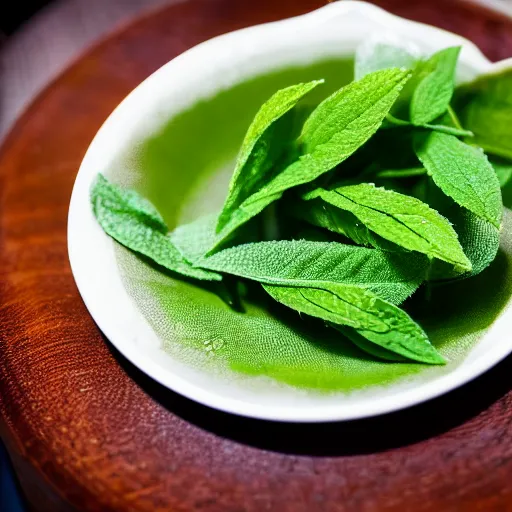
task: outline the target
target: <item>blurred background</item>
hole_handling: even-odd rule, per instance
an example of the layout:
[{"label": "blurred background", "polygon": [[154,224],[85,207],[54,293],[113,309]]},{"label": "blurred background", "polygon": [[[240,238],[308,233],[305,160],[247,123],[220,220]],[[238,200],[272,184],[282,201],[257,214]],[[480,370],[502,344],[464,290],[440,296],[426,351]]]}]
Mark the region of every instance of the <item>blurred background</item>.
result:
[{"label": "blurred background", "polygon": [[[22,24],[37,12],[48,4],[53,3],[66,3],[58,0],[19,0],[16,2],[11,2],[3,1],[0,7],[0,32],[4,37],[13,33]],[[477,3],[486,4],[494,8],[512,11],[512,0],[471,0]],[[156,2],[149,0],[137,2],[129,0],[104,0],[100,2],[108,8],[109,4],[113,4],[129,6],[131,4],[138,4],[142,5],[145,3],[150,5]],[[89,3],[88,1],[83,1],[85,5]],[[68,1],[67,3],[73,3]],[[93,1],[92,3],[98,3]]]},{"label": "blurred background", "polygon": [[13,4],[12,2],[3,2],[0,8],[0,30],[4,35],[8,35],[15,31],[18,26],[30,17],[30,16],[49,3],[49,0],[29,0],[27,1],[20,1]]}]

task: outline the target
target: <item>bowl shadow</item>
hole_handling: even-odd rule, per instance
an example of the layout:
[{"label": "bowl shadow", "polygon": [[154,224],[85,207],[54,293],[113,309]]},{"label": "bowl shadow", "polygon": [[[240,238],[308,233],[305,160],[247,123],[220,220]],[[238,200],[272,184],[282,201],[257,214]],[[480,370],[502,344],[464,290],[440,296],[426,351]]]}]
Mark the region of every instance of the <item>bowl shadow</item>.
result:
[{"label": "bowl shadow", "polygon": [[216,410],[181,396],[155,381],[132,364],[104,338],[112,354],[123,369],[149,396],[172,414],[216,436],[256,448],[291,455],[328,456],[346,456],[376,453],[415,444],[444,433],[461,425],[482,413],[512,390],[512,356],[508,357],[492,369],[469,383],[440,397],[404,410],[372,418],[342,422],[318,423],[311,424],[268,421],[248,418]]}]

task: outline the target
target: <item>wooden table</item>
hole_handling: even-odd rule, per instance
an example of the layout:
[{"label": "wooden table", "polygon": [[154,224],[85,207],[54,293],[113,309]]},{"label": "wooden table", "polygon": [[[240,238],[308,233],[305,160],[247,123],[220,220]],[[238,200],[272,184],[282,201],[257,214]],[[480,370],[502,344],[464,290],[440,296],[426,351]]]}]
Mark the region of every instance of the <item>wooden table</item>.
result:
[{"label": "wooden table", "polygon": [[[80,510],[248,512],[385,511],[512,510],[512,357],[466,387],[426,404],[384,417],[342,424],[288,425],[245,419],[208,409],[181,397],[153,382],[120,356],[102,336],[85,309],[74,284],[67,259],[66,216],[73,181],[86,148],[103,120],[130,90],[161,65],[193,45],[227,31],[312,10],[322,4],[323,0],[191,0],[176,3],[114,33],[73,64],[36,99],[11,131],[0,153],[0,429],[33,510],[47,511]],[[398,14],[442,26],[474,40],[491,59],[512,56],[512,21],[456,1],[379,0],[379,4]]]}]

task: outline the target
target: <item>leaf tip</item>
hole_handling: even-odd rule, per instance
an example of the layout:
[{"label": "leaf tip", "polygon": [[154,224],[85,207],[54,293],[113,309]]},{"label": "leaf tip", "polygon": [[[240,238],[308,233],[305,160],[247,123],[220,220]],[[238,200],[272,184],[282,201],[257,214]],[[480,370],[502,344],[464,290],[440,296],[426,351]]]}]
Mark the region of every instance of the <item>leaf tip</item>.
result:
[{"label": "leaf tip", "polygon": [[429,360],[428,363],[435,365],[443,366],[447,364],[447,360],[434,348],[431,355],[432,356]]},{"label": "leaf tip", "polygon": [[462,273],[471,272],[473,268],[473,266],[470,260],[466,257],[465,258],[465,259],[458,262],[455,266],[455,270]]}]

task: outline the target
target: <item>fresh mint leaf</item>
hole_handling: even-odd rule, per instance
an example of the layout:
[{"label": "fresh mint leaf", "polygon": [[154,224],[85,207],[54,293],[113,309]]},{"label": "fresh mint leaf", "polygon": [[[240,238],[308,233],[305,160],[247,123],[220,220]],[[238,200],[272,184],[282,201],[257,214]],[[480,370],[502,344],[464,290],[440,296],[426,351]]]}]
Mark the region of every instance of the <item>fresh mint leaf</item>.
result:
[{"label": "fresh mint leaf", "polygon": [[488,221],[480,218],[473,213],[455,204],[447,213],[459,237],[460,243],[472,265],[472,271],[460,274],[456,272],[452,269],[442,265],[435,265],[432,270],[429,278],[432,280],[441,279],[461,279],[471,277],[477,275],[487,268],[494,260],[498,252],[500,241],[500,234],[498,229]]},{"label": "fresh mint leaf", "polygon": [[311,199],[306,202],[300,201],[291,201],[287,207],[287,211],[297,218],[305,221],[315,226],[317,226],[346,237],[352,240],[357,244],[394,252],[402,250],[401,248],[385,239],[373,232],[352,213],[349,211],[338,208],[319,198],[317,199]]},{"label": "fresh mint leaf", "polygon": [[463,125],[474,133],[475,137],[471,142],[483,148],[486,153],[505,158],[512,159],[512,69],[508,69],[498,73],[482,76],[470,83],[457,88],[454,100],[454,107]]},{"label": "fresh mint leaf", "polygon": [[102,174],[98,174],[93,184],[91,191],[91,199],[94,212],[99,208],[107,208],[117,213],[124,214],[122,213],[132,214],[142,224],[146,225],[158,232],[165,234],[168,230],[166,223],[156,208],[147,200],[132,190],[122,188],[109,182]]},{"label": "fresh mint leaf", "polygon": [[500,238],[500,232],[495,226],[466,209],[460,206],[452,199],[444,194],[434,183],[431,177],[425,176],[422,180],[421,186],[415,188],[414,192],[422,200],[438,211],[451,222],[459,238],[460,243],[466,255],[472,264],[471,272],[461,272],[454,269],[451,265],[438,260],[434,261],[429,273],[429,280],[443,280],[464,279],[478,274],[490,265],[495,258],[499,248]]},{"label": "fresh mint leaf", "polygon": [[[311,114],[306,121],[300,139],[304,155],[312,155],[318,150],[322,150],[321,156],[339,164],[340,157],[344,159],[358,148],[376,132],[409,77],[408,71],[403,71],[395,68],[374,72],[355,82],[349,84],[333,94],[321,103]],[[349,137],[354,140],[345,141]]]},{"label": "fresh mint leaf", "polygon": [[354,329],[339,325],[329,324],[345,336],[360,349],[365,352],[376,358],[394,362],[403,362],[407,360],[407,358],[369,341],[360,334]]},{"label": "fresh mint leaf", "polygon": [[428,267],[428,259],[422,255],[411,253],[387,253],[383,251],[333,242],[312,242],[304,240],[285,240],[244,244],[220,251],[211,256],[196,260],[195,265],[209,270],[230,274],[264,283],[285,286],[318,287],[321,282],[323,288],[328,289],[332,285],[334,291],[339,283],[365,288],[393,303],[399,304],[413,293],[425,278]]},{"label": "fresh mint leaf", "polygon": [[432,121],[443,114],[447,109],[450,103],[454,91],[455,71],[458,57],[461,47],[453,47],[441,50],[432,55],[420,68],[419,73],[422,77],[416,87],[412,95],[410,106],[410,118],[413,124],[418,125],[423,125]]},{"label": "fresh mint leaf", "polygon": [[396,69],[390,69],[369,74],[358,82],[354,82],[344,87],[322,102],[312,113],[306,122],[299,140],[300,158],[281,170],[275,170],[272,178],[256,192],[250,196],[232,213],[219,234],[211,252],[218,248],[237,228],[259,213],[267,206],[281,197],[286,190],[312,181],[333,168],[351,155],[371,137],[378,129],[408,78],[407,72]]},{"label": "fresh mint leaf", "polygon": [[298,102],[323,81],[315,81],[291,86],[276,92],[258,111],[244,138],[229,187],[228,194],[222,211],[218,218],[217,231],[221,231],[229,221],[232,214],[250,195],[259,190],[269,178],[269,174],[298,135],[294,129],[295,113],[293,109]]},{"label": "fresh mint leaf", "polygon": [[164,221],[152,204],[133,191],[123,189],[111,183],[103,176],[99,174],[92,187],[90,196],[93,212],[100,225],[107,234],[126,247],[151,259],[167,269],[185,276],[205,280],[221,280],[222,278],[218,273],[193,267],[184,259],[166,234],[167,228]]},{"label": "fresh mint leaf", "polygon": [[465,255],[459,242],[456,233],[448,221],[437,212],[418,199],[383,188],[378,188],[370,184],[364,183],[356,185],[342,186],[332,190],[318,189],[305,194],[303,198],[307,200],[320,198],[330,205],[353,214],[369,229],[381,237],[409,250],[422,253],[431,258],[436,258],[447,262],[465,271],[471,270],[471,264]]},{"label": "fresh mint leaf", "polygon": [[409,315],[397,307],[381,299],[372,293],[359,287],[338,284],[333,290],[326,290],[320,285],[316,288],[289,287],[285,286],[264,284],[264,288],[276,301],[297,311],[340,325],[344,325],[354,328],[357,334],[369,341],[385,349],[415,361],[431,364],[445,364],[445,360],[430,343],[427,336],[421,327],[411,319]]},{"label": "fresh mint leaf", "polygon": [[499,181],[485,154],[480,149],[467,145],[453,136],[434,132],[426,133],[418,133],[415,137],[415,149],[418,157],[437,186],[448,196],[452,198],[460,205],[472,212],[479,217],[489,222],[499,229],[502,216],[502,202]]},{"label": "fresh mint leaf", "polygon": [[218,215],[213,214],[211,215],[206,215],[190,223],[178,226],[169,236],[172,242],[188,262],[193,263],[203,258],[216,240],[216,227]]}]

